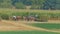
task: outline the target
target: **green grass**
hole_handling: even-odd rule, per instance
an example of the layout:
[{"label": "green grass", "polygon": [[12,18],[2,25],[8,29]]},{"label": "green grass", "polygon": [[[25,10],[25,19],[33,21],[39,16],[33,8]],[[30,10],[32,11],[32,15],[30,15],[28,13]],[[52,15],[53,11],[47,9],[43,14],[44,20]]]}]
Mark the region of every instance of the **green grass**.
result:
[{"label": "green grass", "polygon": [[32,23],[34,24],[30,24],[30,25],[43,28],[50,29],[60,29],[60,24],[54,24],[42,23]]},{"label": "green grass", "polygon": [[5,9],[7,8],[3,9],[0,8],[0,13],[4,12],[2,13],[8,13],[9,14],[15,12],[13,13],[20,12],[31,12],[42,13],[60,13],[60,10],[30,10],[18,9]]},{"label": "green grass", "polygon": [[7,32],[0,32],[0,34],[60,34],[60,33],[49,32],[39,31],[9,31]]},{"label": "green grass", "polygon": [[[39,16],[39,20],[42,16],[42,18],[46,19],[46,20],[51,18],[52,19],[53,18],[60,19],[60,10],[31,10],[19,9],[6,9],[8,8],[4,9],[0,8],[0,17],[2,14],[6,15],[6,14],[10,17],[14,15],[19,16],[26,16],[31,15],[35,16],[37,14]],[[48,18],[43,18],[46,17]]]}]

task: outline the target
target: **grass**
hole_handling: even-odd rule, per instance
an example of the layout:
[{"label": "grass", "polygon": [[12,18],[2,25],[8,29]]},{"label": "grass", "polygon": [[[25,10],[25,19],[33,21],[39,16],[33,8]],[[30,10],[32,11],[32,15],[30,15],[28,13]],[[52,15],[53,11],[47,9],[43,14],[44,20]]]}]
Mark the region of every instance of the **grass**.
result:
[{"label": "grass", "polygon": [[9,31],[7,32],[0,32],[0,34],[60,34],[60,33],[50,32],[38,31]]},{"label": "grass", "polygon": [[3,13],[7,13],[18,12],[35,12],[40,13],[38,12],[43,13],[60,13],[60,10],[31,10],[19,9],[5,9],[7,8],[4,9],[0,8],[0,13],[3,12]]},{"label": "grass", "polygon": [[[49,14],[48,15],[50,14],[48,13],[57,14],[60,16],[60,10],[28,10],[16,9],[8,9],[4,8],[6,9],[0,9],[0,13],[5,14],[9,14],[7,15],[11,16],[13,12],[13,16],[16,12],[16,15],[21,15],[20,14],[20,13],[24,14],[24,13],[28,12],[31,13],[35,13],[33,12],[38,13],[40,13],[44,15],[47,14],[45,15]],[[0,32],[0,34],[60,34],[60,33],[49,32],[39,31],[7,31],[5,32]],[[34,23],[35,24],[29,24],[33,26],[40,27],[50,29],[60,29],[60,24],[46,24],[36,23],[38,24]],[[17,14],[17,13],[18,13],[19,14]]]},{"label": "grass", "polygon": [[30,24],[30,25],[43,28],[50,29],[60,29],[60,24],[54,24],[42,23],[32,23],[34,24]]},{"label": "grass", "polygon": [[[54,18],[58,19],[59,18],[60,20],[60,10],[31,10],[19,9],[9,9],[5,8],[5,9],[0,8],[0,15],[5,14],[9,15],[10,16],[16,15],[17,16],[25,16],[38,14],[40,18],[41,17],[44,17],[42,16],[47,17],[49,17],[45,19]],[[31,13],[32,13],[32,14],[31,15]]]}]

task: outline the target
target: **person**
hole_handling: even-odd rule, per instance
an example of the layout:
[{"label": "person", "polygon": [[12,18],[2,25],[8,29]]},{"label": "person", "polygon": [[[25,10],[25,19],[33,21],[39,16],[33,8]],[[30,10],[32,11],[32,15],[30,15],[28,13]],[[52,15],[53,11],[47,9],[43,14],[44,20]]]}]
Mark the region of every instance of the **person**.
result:
[{"label": "person", "polygon": [[38,18],[38,15],[36,13],[35,18]]},{"label": "person", "polygon": [[39,18],[40,17],[36,14],[34,17],[35,17],[35,21],[39,21],[38,17]]}]

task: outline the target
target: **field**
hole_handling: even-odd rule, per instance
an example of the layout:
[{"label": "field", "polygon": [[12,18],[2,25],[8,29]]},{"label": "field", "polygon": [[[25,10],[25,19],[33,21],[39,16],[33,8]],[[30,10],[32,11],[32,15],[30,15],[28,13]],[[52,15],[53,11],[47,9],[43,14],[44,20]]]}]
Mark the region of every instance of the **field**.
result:
[{"label": "field", "polygon": [[[6,21],[6,20],[3,20],[2,22],[0,22],[0,32],[1,34],[17,34],[18,33],[18,34],[60,34],[60,30],[57,29],[55,30],[55,27],[54,26],[56,26],[56,24],[55,25],[51,25],[52,27],[44,27],[44,26],[47,26],[45,25],[43,26],[44,25],[40,26],[40,24],[38,24],[40,27],[37,26],[36,24],[33,23],[34,24],[34,26],[31,23],[30,24],[27,22],[26,21]],[[26,25],[26,24],[29,24],[29,25]],[[48,28],[51,28],[51,29],[48,29]],[[53,30],[52,27],[54,28]],[[26,22],[25,24],[24,22]],[[59,27],[56,27],[59,28]],[[57,25],[58,26],[58,25]]]},{"label": "field", "polygon": [[[0,9],[0,19],[2,19],[0,22],[0,34],[60,34],[60,26],[59,28],[60,24],[60,18],[59,20],[60,16],[60,10],[27,10],[23,9],[25,10],[19,9]],[[35,23],[34,21],[21,21],[23,20],[19,21],[6,20],[4,20],[9,18],[9,17],[14,15],[19,16],[24,16],[29,15],[32,14],[34,15],[37,14],[40,16],[38,17],[43,17],[41,15],[45,16],[42,18],[46,17],[48,17],[44,19],[48,20],[47,19],[50,21],[46,22],[39,22]],[[51,22],[52,19],[53,22]],[[53,19],[52,17],[53,15]],[[6,18],[6,16],[7,16],[7,17]],[[51,19],[50,20],[50,18],[51,18]],[[55,20],[55,18],[56,18],[56,19]],[[56,21],[56,22],[55,23],[55,21]]]},{"label": "field", "polygon": [[48,23],[32,23],[34,24],[30,24],[30,25],[43,28],[48,29],[53,29],[54,30],[55,29],[60,30],[60,24],[58,24],[52,23],[54,24]]},{"label": "field", "polygon": [[60,34],[58,33],[50,32],[38,31],[10,31],[8,32],[0,32],[0,34]]},{"label": "field", "polygon": [[[38,15],[38,19],[43,19],[43,17],[46,21],[49,20],[60,20],[60,10],[31,10],[19,9],[0,9],[0,14],[1,18],[5,19],[9,19],[8,18],[15,15],[16,16],[26,16],[31,15],[35,16],[37,14]],[[3,12],[3,13],[2,14],[2,12]]]}]

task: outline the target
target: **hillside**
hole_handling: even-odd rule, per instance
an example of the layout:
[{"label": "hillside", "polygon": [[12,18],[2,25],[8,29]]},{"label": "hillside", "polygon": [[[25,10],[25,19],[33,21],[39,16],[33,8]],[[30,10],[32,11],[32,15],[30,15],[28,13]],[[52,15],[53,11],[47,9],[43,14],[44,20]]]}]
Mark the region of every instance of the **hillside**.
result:
[{"label": "hillside", "polygon": [[50,0],[0,0],[0,8],[11,8],[15,9],[13,8],[22,9],[26,9],[26,6],[31,8],[28,9],[60,9],[59,5],[60,7],[60,0],[52,0],[54,1]]},{"label": "hillside", "polygon": [[0,8],[14,8],[14,7],[19,9],[23,9],[26,8],[24,7],[28,5],[31,6],[37,5],[36,8],[39,4],[39,6],[42,4],[43,0],[0,0]]}]

